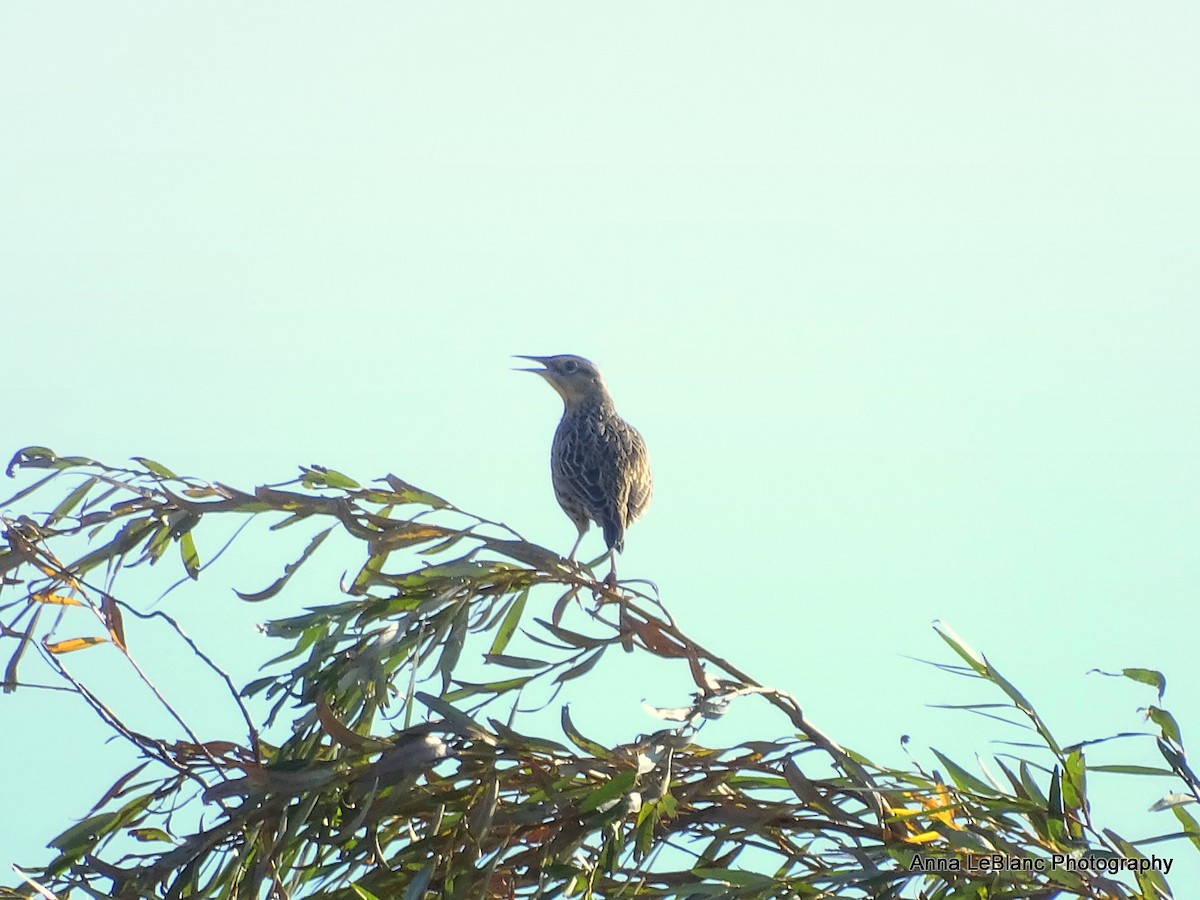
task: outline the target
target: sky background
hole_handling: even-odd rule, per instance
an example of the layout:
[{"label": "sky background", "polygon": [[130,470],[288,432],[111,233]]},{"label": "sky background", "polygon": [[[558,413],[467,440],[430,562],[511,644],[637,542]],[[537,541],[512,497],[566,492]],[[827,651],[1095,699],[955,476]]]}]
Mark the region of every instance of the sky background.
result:
[{"label": "sky background", "polygon": [[[655,503],[631,532],[620,574],[653,579],[684,630],[764,681],[793,691],[825,733],[881,762],[903,762],[897,741],[990,755],[997,729],[925,704],[994,698],[906,657],[952,660],[929,624],[943,619],[1024,689],[1064,743],[1137,728],[1151,690],[1085,673],[1136,665],[1162,669],[1186,740],[1200,722],[1196,597],[1200,576],[1199,256],[1200,230],[1200,11],[1186,3],[618,4],[212,3],[199,6],[43,2],[0,7],[0,296],[5,388],[0,394],[0,455],[34,443],[115,463],[142,454],[189,474],[245,486],[288,479],[298,464],[323,463],[365,480],[392,472],[565,552],[575,534],[551,493],[546,457],[560,402],[544,383],[509,371],[511,354],[580,353],[601,365],[621,412],[645,434],[656,475]],[[0,862],[40,863],[45,845],[134,763],[73,697],[28,691],[0,698]],[[164,601],[244,679],[280,649],[254,634],[253,622],[294,613],[307,599],[288,595],[252,608],[205,584]],[[573,713],[582,730],[615,742],[658,727],[637,704],[680,705],[687,674],[664,681],[637,661],[604,662],[614,691]],[[1098,819],[1135,835],[1173,831],[1173,817],[1144,813],[1168,783],[1110,776],[1093,784]],[[748,701],[733,731],[781,735],[787,724]],[[244,591],[271,580],[250,554],[225,572]],[[297,555],[305,535],[255,536],[278,563]],[[167,656],[157,672],[186,691],[181,662]],[[200,695],[185,702],[199,721],[223,722]],[[115,661],[75,662],[100,677]],[[204,559],[221,544],[198,534]]]}]

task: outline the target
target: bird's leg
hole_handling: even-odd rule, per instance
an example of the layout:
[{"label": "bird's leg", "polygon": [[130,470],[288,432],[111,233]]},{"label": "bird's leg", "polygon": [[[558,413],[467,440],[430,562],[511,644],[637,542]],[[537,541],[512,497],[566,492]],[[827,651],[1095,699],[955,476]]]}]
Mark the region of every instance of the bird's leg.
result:
[{"label": "bird's leg", "polygon": [[615,587],[617,583],[616,564],[616,552],[610,549],[608,554],[610,561],[610,571],[604,580],[604,584],[609,587]]},{"label": "bird's leg", "polygon": [[576,562],[576,554],[584,536],[585,531],[580,530],[577,539],[570,551],[568,558],[571,562]]},{"label": "bird's leg", "polygon": [[[629,610],[625,602],[619,602],[618,611],[618,630],[622,647],[627,653],[633,651],[635,630]],[[610,570],[604,581],[605,588],[615,593],[617,584],[616,563],[616,551],[610,548],[609,555],[611,565]]]}]

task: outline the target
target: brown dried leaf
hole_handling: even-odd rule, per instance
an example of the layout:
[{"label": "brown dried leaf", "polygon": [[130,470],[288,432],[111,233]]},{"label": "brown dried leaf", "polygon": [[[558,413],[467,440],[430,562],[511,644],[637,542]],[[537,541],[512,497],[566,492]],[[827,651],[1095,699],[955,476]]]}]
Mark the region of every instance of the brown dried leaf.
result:
[{"label": "brown dried leaf", "polygon": [[340,721],[324,697],[319,696],[316,703],[316,711],[317,717],[324,730],[336,741],[344,746],[363,752],[382,749],[391,746],[390,742],[384,741],[354,732]]},{"label": "brown dried leaf", "polygon": [[683,658],[689,656],[690,649],[664,634],[654,623],[630,619],[628,623],[632,630],[651,653],[664,658]]},{"label": "brown dried leaf", "polygon": [[117,603],[111,595],[105,593],[102,600],[101,611],[106,625],[114,643],[123,651],[127,650],[122,615]]}]

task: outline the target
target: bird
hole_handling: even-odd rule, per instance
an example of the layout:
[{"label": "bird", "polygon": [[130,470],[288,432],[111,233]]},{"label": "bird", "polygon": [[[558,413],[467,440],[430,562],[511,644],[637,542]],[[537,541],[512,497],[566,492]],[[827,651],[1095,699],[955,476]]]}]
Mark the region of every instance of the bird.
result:
[{"label": "bird", "polygon": [[582,357],[568,354],[544,357],[516,356],[541,364],[543,368],[519,369],[539,375],[563,398],[564,410],[551,444],[551,471],[553,487],[558,503],[579,532],[568,558],[573,562],[584,536],[593,521],[602,529],[611,568],[605,584],[616,585],[616,554],[624,549],[625,532],[647,510],[654,487],[647,450],[640,432],[619,416],[598,366]]}]

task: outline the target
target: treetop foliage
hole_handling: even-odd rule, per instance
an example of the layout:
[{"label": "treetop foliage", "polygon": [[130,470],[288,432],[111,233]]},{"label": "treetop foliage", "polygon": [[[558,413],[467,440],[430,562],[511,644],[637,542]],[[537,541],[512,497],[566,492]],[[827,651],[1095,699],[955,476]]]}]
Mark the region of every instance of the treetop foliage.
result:
[{"label": "treetop foliage", "polygon": [[[1166,682],[1158,672],[1130,667],[1117,674],[1153,688],[1147,731],[1063,744],[1015,685],[944,625],[936,628],[954,656],[939,669],[979,682],[992,696],[959,709],[1003,723],[1003,750],[962,765],[940,751],[903,769],[880,765],[820,732],[791,693],[767,685],[682,632],[651,584],[627,582],[609,588],[581,565],[391,475],[366,485],[333,469],[310,465],[293,481],[248,491],[178,474],[147,458],[121,468],[32,446],[15,454],[7,474],[36,478],[0,507],[0,653],[7,657],[3,691],[66,689],[128,747],[130,766],[82,817],[50,842],[52,857],[37,868],[23,866],[0,896],[163,898],[315,897],[341,900],[530,897],[888,898],[1170,897],[1166,874],[1150,866],[1147,847],[1200,848],[1200,827],[1184,806],[1200,800],[1200,782],[1188,765],[1178,724],[1161,704]],[[261,589],[238,594],[254,603],[277,596],[337,531],[360,543],[348,577],[301,610],[263,625],[281,650],[249,684],[236,684],[178,622],[129,570],[149,565],[164,584],[201,580],[251,521],[302,533],[286,563],[262,559]],[[622,650],[659,657],[691,684],[674,708],[650,709],[662,727],[612,747],[588,735],[564,702],[577,690],[603,691],[597,663]],[[189,698],[163,695],[125,629],[130,617],[157,623],[226,685],[228,707],[241,726],[219,740],[203,740],[189,723]],[[1163,835],[1131,836],[1093,819],[1087,790],[1095,777],[1169,780],[1174,789],[1152,795],[1172,825]],[[84,651],[130,669],[150,687],[172,725],[161,733],[143,734],[129,724],[129,709],[71,663]],[[722,747],[704,743],[704,725],[756,697],[778,711],[778,731]],[[1113,738],[1149,753],[1122,764],[1090,765],[1087,750]],[[238,524],[228,542],[207,561],[198,553],[197,533],[219,534],[221,522]],[[647,722],[639,708],[629,731]]]}]

